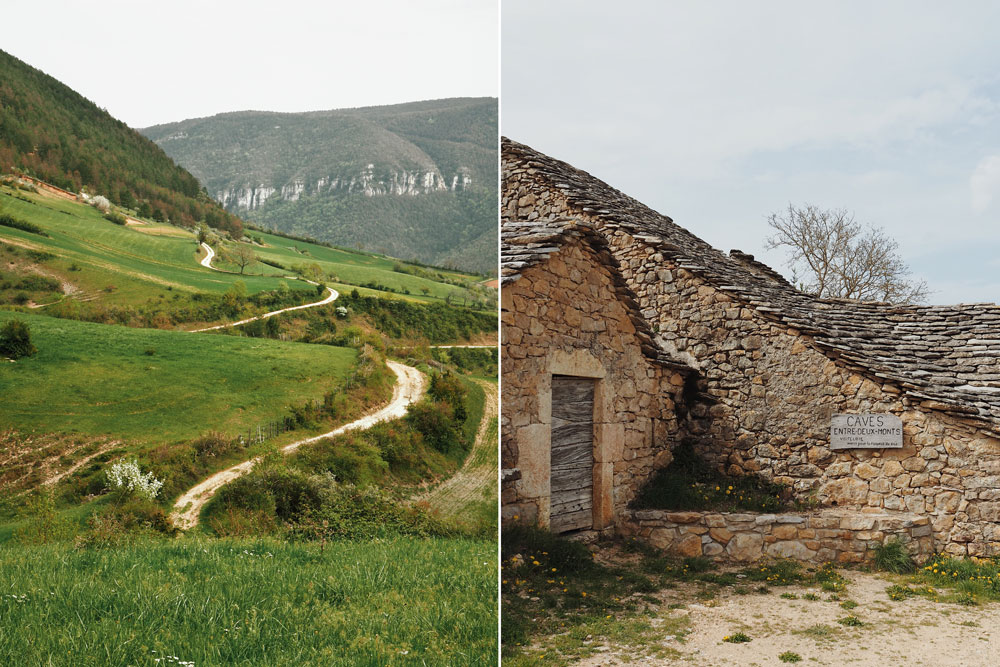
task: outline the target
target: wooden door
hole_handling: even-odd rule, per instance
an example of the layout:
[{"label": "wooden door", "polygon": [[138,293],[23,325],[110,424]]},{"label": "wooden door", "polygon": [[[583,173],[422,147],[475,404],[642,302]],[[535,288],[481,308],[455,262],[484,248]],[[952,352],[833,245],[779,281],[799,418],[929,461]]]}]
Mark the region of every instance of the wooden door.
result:
[{"label": "wooden door", "polygon": [[591,528],[593,520],[593,472],[594,466],[593,447],[594,379],[555,375],[552,379],[551,483],[550,530],[559,533]]}]

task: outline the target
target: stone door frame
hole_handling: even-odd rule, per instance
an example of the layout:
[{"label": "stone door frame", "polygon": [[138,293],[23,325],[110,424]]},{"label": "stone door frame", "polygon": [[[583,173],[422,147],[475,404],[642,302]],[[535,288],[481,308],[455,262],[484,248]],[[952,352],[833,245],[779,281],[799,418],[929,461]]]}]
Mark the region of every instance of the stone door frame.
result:
[{"label": "stone door frame", "polygon": [[586,350],[574,350],[573,352],[555,351],[548,359],[546,376],[540,381],[538,393],[539,421],[544,426],[536,449],[536,465],[541,464],[545,471],[544,492],[539,501],[538,525],[543,528],[550,528],[551,492],[551,449],[552,401],[551,380],[553,375],[571,376],[595,380],[593,422],[594,426],[593,514],[592,529],[600,531],[613,527],[614,521],[612,439],[616,430],[607,420],[611,413],[610,406],[613,399],[605,384],[606,370],[599,359]]}]

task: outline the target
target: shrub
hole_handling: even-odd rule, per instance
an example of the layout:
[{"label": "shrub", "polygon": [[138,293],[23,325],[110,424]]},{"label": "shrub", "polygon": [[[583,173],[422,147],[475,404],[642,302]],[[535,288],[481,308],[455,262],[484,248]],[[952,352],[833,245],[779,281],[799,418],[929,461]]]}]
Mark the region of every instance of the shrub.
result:
[{"label": "shrub", "polygon": [[88,519],[88,529],[77,537],[75,545],[79,548],[92,547],[116,547],[131,542],[137,533],[175,534],[176,530],[164,510],[151,500],[143,498],[129,498],[125,502],[113,504]]},{"label": "shrub", "polygon": [[123,226],[127,224],[127,219],[124,215],[117,211],[109,210],[104,214],[104,218],[110,221],[115,224]]},{"label": "shrub", "polygon": [[447,456],[454,457],[467,451],[466,445],[463,441],[459,425],[449,404],[442,402],[434,402],[425,400],[411,405],[405,419],[424,437],[425,442],[439,452]]},{"label": "shrub", "polygon": [[72,533],[72,526],[68,520],[59,516],[56,510],[54,496],[50,489],[43,489],[34,493],[25,504],[24,513],[27,520],[14,531],[14,539],[23,544],[39,544],[52,542],[70,537]]},{"label": "shrub", "polygon": [[133,460],[121,460],[112,464],[106,472],[107,479],[109,488],[122,491],[127,495],[133,495],[150,500],[154,499],[163,485],[162,481],[156,479],[151,472],[143,473],[137,461]]},{"label": "shrub", "polygon": [[898,537],[874,548],[873,565],[878,569],[899,574],[912,572],[916,570],[916,565],[905,546]]},{"label": "shrub", "polygon": [[8,214],[4,214],[0,213],[0,226],[12,228],[46,237],[49,236],[42,228],[32,223],[12,217]]},{"label": "shrub", "polygon": [[37,353],[37,349],[32,343],[30,337],[30,330],[27,324],[21,320],[13,319],[5,323],[0,328],[0,355],[13,359],[31,356]]},{"label": "shrub", "polygon": [[97,195],[88,199],[89,204],[103,213],[107,213],[111,207],[110,201],[105,197],[101,195]]}]

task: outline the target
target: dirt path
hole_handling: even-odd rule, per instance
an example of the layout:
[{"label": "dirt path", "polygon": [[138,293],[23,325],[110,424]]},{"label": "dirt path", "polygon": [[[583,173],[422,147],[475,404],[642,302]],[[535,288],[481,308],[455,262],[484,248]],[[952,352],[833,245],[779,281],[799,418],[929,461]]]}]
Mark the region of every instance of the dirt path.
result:
[{"label": "dirt path", "polygon": [[429,347],[442,349],[457,348],[495,348],[498,346],[496,344],[488,345],[472,345],[457,344],[453,345],[432,345]]},{"label": "dirt path", "polygon": [[498,468],[497,445],[498,390],[495,384],[485,381],[475,380],[484,389],[485,397],[483,417],[476,435],[475,443],[464,464],[455,474],[433,489],[413,499],[414,502],[427,502],[444,516],[453,516],[463,511],[470,502],[496,496]]},{"label": "dirt path", "polygon": [[[877,574],[843,571],[850,582],[839,600],[830,600],[830,594],[815,588],[808,590],[800,587],[774,588],[769,594],[726,595],[710,603],[695,599],[694,593],[681,587],[657,594],[665,603],[659,618],[652,618],[652,626],[677,626],[670,621],[686,620],[690,633],[681,641],[670,634],[639,650],[601,651],[576,663],[583,666],[693,664],[709,667],[783,664],[778,656],[789,651],[801,656],[802,664],[835,666],[880,667],[919,665],[929,667],[985,667],[997,665],[1000,654],[1000,602],[970,607],[918,597],[892,602],[884,591],[892,582]],[[751,642],[734,644],[721,641],[738,630],[752,637]],[[848,628],[837,621],[855,615],[864,625]],[[858,604],[849,611],[841,606],[842,601],[850,599]],[[797,595],[797,599],[780,598],[782,592]],[[819,600],[802,599],[811,591]],[[656,648],[666,652],[655,659]],[[672,602],[681,608],[666,609]]]},{"label": "dirt path", "polygon": [[200,246],[206,250],[206,255],[200,262],[201,265],[212,270],[221,271],[221,270],[216,268],[211,265],[212,260],[215,256],[215,252],[206,242],[202,242]]},{"label": "dirt path", "polygon": [[[387,361],[388,365],[398,377],[390,403],[377,411],[326,433],[294,442],[283,447],[281,451],[286,454],[291,453],[303,445],[334,436],[351,430],[366,429],[379,422],[397,418],[405,415],[408,407],[422,396],[426,387],[426,378],[421,372],[414,368],[392,361]],[[249,472],[260,459],[255,458],[214,474],[180,496],[175,503],[171,517],[175,525],[184,531],[198,524],[199,514],[204,506],[223,485]]]},{"label": "dirt path", "polygon": [[[192,330],[193,333],[210,331],[239,326],[253,321],[266,319],[283,313],[303,309],[322,306],[331,303],[339,297],[339,293],[331,288],[327,287],[328,295],[323,299],[319,301],[307,304],[281,309],[235,322],[208,327],[200,329]],[[201,265],[212,270],[221,271],[210,264],[215,255],[214,251],[208,244],[203,242],[201,245],[206,251],[206,255],[200,262]],[[318,283],[309,280],[301,279],[312,285],[318,285]],[[299,279],[295,277],[289,277],[292,279]]]}]

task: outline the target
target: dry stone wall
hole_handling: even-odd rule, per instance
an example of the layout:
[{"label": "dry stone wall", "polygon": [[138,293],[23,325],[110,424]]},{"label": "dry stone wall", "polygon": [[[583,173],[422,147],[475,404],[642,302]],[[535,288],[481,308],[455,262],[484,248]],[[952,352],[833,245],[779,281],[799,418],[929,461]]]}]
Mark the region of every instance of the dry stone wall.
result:
[{"label": "dry stone wall", "polygon": [[[739,301],[739,297],[665,257],[655,246],[618,228],[605,234],[624,275],[664,350],[698,369],[700,398],[681,426],[682,435],[692,439],[700,453],[731,474],[753,472],[790,486],[799,500],[861,511],[901,512],[927,518],[936,548],[955,555],[1000,555],[1000,440],[981,426],[902,396],[898,387],[874,374],[821,351],[808,336]],[[601,229],[600,215],[571,206],[559,192],[537,179],[530,167],[504,167],[503,214],[517,220],[572,216]],[[902,449],[832,451],[829,446],[830,419],[834,413],[891,413],[902,418],[904,431]],[[747,270],[760,271],[749,262]]]},{"label": "dry stone wall", "polygon": [[502,342],[504,353],[502,392],[504,409],[501,417],[502,466],[507,472],[502,487],[503,519],[548,526],[551,413],[551,378],[553,374],[589,377],[598,382],[595,397],[595,528],[611,527],[654,468],[668,464],[678,429],[674,401],[680,394],[685,379],[676,371],[655,363],[642,353],[628,309],[616,299],[608,268],[595,263],[592,253],[575,241],[502,288]]},{"label": "dry stone wall", "polygon": [[685,557],[707,556],[722,560],[752,562],[765,557],[786,558],[815,563],[860,563],[871,559],[877,546],[894,539],[903,542],[920,563],[935,551],[929,517],[870,509],[861,511],[839,509],[800,513],[758,514],[703,512],[671,512],[656,510],[630,511],[619,525],[621,534],[642,538],[653,545]]}]

